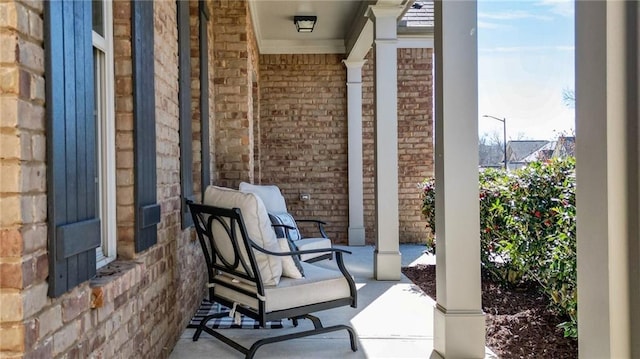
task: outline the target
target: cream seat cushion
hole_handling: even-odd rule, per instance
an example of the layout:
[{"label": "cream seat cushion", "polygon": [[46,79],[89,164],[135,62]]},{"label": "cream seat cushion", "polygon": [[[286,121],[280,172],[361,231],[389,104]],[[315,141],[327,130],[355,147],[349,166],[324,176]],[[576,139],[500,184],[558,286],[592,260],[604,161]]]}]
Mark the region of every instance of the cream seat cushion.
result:
[{"label": "cream seat cushion", "polygon": [[[301,251],[306,250],[320,249],[331,248],[332,244],[330,239],[321,237],[319,238],[304,238],[293,242],[297,248]],[[327,252],[323,253],[300,254],[300,261],[306,261],[313,258],[326,254],[330,254],[332,252]]]},{"label": "cream seat cushion", "polygon": [[[283,277],[277,286],[265,286],[265,308],[267,312],[288,309],[343,298],[348,298],[350,294],[349,283],[340,271],[325,268],[302,262],[305,277],[298,279]],[[237,291],[221,286],[216,286],[216,294],[233,302],[256,309],[258,305],[257,299],[252,298]],[[254,293],[257,291],[254,286],[241,282],[232,284]],[[230,277],[222,274],[215,277],[230,284],[234,280]]]},{"label": "cream seat cushion", "polygon": [[[239,208],[241,212],[249,238],[259,246],[270,251],[279,252],[280,248],[265,207],[260,198],[252,193],[244,193],[233,189],[214,186],[208,186],[202,204],[226,208]],[[262,281],[266,285],[278,285],[282,274],[282,263],[280,257],[268,255],[258,251],[253,250]],[[214,225],[213,232],[219,251],[219,256],[232,263],[234,254],[232,245],[221,225]],[[245,250],[241,247],[241,255],[244,262],[250,266]]]}]

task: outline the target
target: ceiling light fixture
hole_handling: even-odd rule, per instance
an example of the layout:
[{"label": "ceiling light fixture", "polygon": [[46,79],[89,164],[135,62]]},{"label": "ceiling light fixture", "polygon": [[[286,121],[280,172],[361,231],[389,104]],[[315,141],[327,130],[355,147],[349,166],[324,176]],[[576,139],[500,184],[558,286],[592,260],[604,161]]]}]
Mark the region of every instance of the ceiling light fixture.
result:
[{"label": "ceiling light fixture", "polygon": [[296,27],[297,32],[303,32],[308,33],[312,32],[314,28],[317,21],[317,16],[294,16],[294,23]]}]

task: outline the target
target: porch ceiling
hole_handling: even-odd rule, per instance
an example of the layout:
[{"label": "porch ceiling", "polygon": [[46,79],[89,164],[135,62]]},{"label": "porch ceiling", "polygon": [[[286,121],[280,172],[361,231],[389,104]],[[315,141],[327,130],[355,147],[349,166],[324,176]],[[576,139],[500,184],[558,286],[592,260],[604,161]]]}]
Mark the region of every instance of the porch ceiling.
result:
[{"label": "porch ceiling", "polygon": [[[250,10],[260,53],[265,54],[333,53],[348,54],[355,44],[365,28],[369,6],[376,5],[400,6],[408,10],[415,0],[249,0]],[[294,15],[313,15],[318,17],[313,33],[297,33],[293,21]],[[424,28],[412,31],[412,35],[422,31],[428,33],[430,29]],[[406,23],[401,23],[399,30],[406,28]],[[417,0],[422,3],[427,1]]]}]

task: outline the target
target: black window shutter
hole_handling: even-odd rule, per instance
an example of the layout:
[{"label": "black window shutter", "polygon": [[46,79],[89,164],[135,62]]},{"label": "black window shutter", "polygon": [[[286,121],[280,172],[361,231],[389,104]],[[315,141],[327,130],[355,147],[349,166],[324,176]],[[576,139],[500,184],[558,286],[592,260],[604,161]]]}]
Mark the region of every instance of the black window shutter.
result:
[{"label": "black window shutter", "polygon": [[194,200],[193,191],[193,164],[192,141],[192,122],[191,99],[190,34],[189,13],[189,1],[177,1],[179,73],[179,107],[180,157],[181,199],[182,229],[192,226],[193,222],[185,200]]},{"label": "black window shutter", "polygon": [[202,198],[204,201],[204,194],[207,186],[211,183],[210,172],[210,157],[209,126],[209,91],[208,52],[208,29],[209,13],[205,1],[199,1],[199,22],[200,74],[200,101],[201,141],[201,186]]},{"label": "black window shutter", "polygon": [[92,33],[92,2],[78,1],[46,1],[45,6],[45,31],[47,144],[48,212],[49,230],[48,234],[49,262],[49,296],[56,297],[94,276],[96,272],[96,249],[100,244],[100,223],[97,210],[96,133],[94,113],[94,97]]},{"label": "black window shutter", "polygon": [[135,222],[135,252],[140,252],[147,249],[157,243],[157,225],[160,221],[161,212],[156,195],[157,188],[156,157],[154,67],[154,42],[153,1],[131,1],[132,13],[133,98],[134,112],[134,175],[135,179],[134,196],[134,204],[136,209]]}]

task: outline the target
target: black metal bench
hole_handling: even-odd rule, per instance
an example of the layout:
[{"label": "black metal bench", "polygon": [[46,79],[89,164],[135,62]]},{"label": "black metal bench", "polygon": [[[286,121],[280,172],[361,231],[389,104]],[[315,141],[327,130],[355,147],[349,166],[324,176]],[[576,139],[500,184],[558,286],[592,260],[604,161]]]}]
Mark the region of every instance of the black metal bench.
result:
[{"label": "black metal bench", "polygon": [[[188,202],[200,243],[205,257],[208,272],[209,300],[233,309],[203,317],[192,339],[197,341],[203,330],[251,358],[262,345],[345,329],[349,334],[352,351],[358,351],[354,329],[347,325],[337,325],[324,327],[319,319],[310,313],[348,305],[355,308],[357,304],[357,292],[354,280],[345,267],[342,254],[351,252],[335,248],[288,252],[275,252],[262,248],[249,238],[246,226],[240,208],[222,208]],[[207,322],[214,318],[236,315],[240,313],[257,320],[263,328],[267,321],[282,319],[292,319],[295,326],[298,319],[311,319],[314,329],[260,339],[247,348],[219,332],[207,326]],[[334,252],[339,271],[304,263],[305,277],[301,279],[281,278],[278,285],[263,285],[256,255],[285,256],[324,252]]]}]

